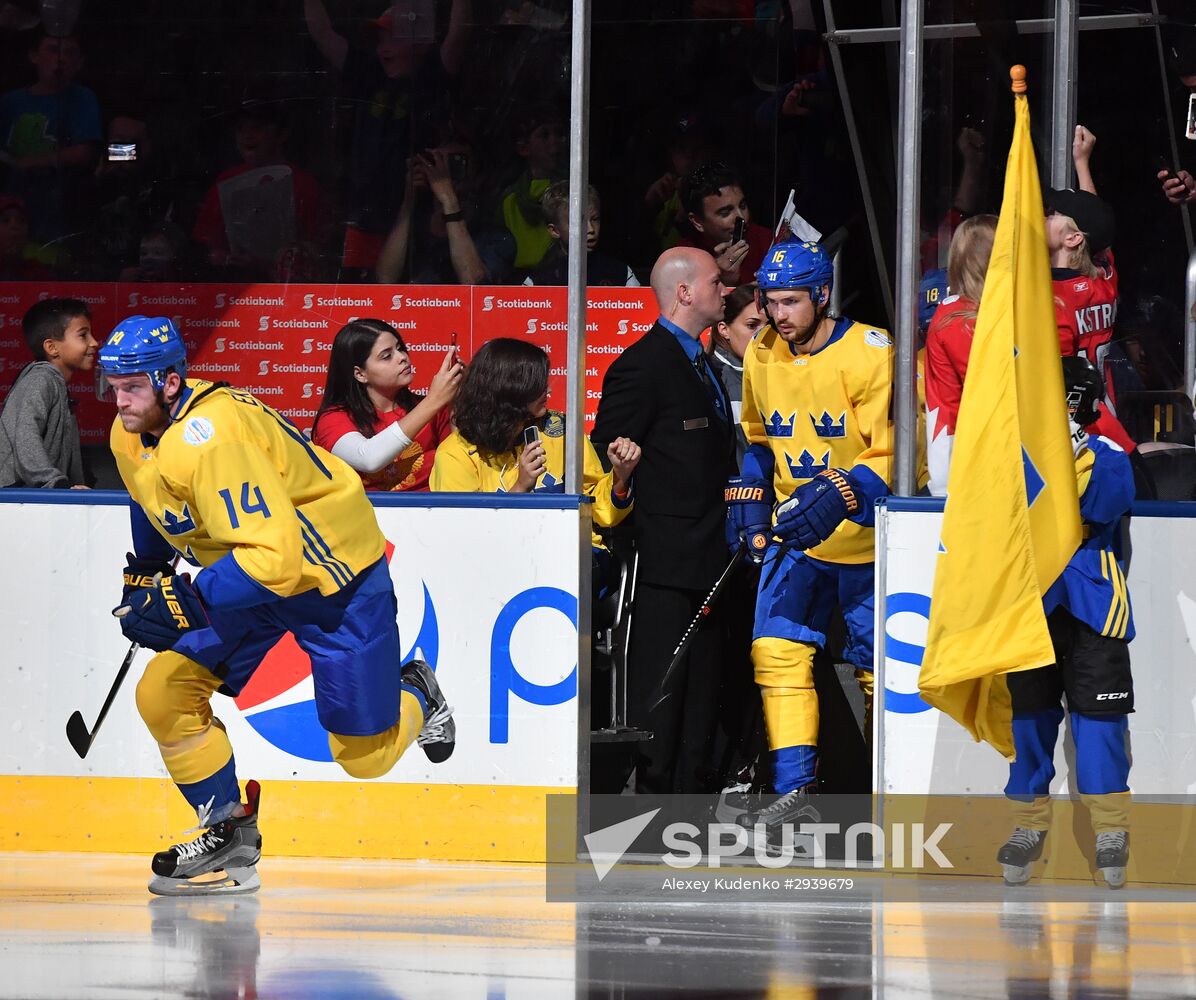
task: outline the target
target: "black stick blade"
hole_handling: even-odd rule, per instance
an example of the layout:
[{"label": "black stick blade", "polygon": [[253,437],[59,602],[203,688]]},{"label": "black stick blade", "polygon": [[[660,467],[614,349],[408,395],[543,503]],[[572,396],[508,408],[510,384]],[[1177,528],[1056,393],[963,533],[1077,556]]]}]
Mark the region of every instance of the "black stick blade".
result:
[{"label": "black stick blade", "polygon": [[66,725],[66,733],[69,743],[81,759],[86,757],[91,745],[92,737],[80,711],[75,711],[70,717]]}]

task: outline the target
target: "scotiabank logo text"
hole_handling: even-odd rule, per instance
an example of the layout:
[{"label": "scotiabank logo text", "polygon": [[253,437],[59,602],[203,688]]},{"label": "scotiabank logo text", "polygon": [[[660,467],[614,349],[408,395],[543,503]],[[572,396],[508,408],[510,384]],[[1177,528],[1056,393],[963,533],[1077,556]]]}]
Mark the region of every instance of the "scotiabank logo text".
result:
[{"label": "scotiabank logo text", "polygon": [[215,295],[215,308],[222,308],[226,306],[285,306],[285,297],[279,296],[275,297],[255,295],[238,296],[220,292]]},{"label": "scotiabank logo text", "polygon": [[483,299],[483,313],[497,309],[549,309],[553,307],[553,302],[549,300],[522,298],[506,299],[500,296],[486,295]]},{"label": "scotiabank logo text", "polygon": [[259,364],[258,376],[264,376],[270,374],[326,374],[327,370],[326,366],[320,365],[296,364],[281,364],[263,360]]},{"label": "scotiabank logo text", "polygon": [[270,329],[327,329],[330,325],[327,319],[274,319],[262,314],[259,318],[258,332],[264,332]]},{"label": "scotiabank logo text", "polygon": [[358,298],[341,296],[321,297],[309,293],[304,295],[303,310],[310,310],[317,307],[349,307],[374,309],[374,300],[370,298]]},{"label": "scotiabank logo text", "polygon": [[215,352],[220,353],[229,350],[279,351],[283,350],[284,345],[280,342],[230,340],[224,337],[217,337]]},{"label": "scotiabank logo text", "polygon": [[[557,322],[547,322],[534,318],[529,318],[527,321],[526,334],[532,334],[539,332],[562,332],[568,330],[568,323],[563,321]],[[598,323],[586,323],[586,328],[587,332],[597,332]]]},{"label": "scotiabank logo text", "polygon": [[198,304],[198,298],[193,295],[147,295],[137,291],[129,292],[127,305],[131,308],[141,306],[194,306]]},{"label": "scotiabank logo text", "polygon": [[461,298],[445,298],[421,296],[407,296],[400,293],[392,294],[390,307],[392,311],[404,308],[461,308],[463,304]]},{"label": "scotiabank logo text", "polygon": [[331,350],[332,346],[331,342],[319,341],[309,338],[303,340],[302,354],[310,354],[315,351],[326,352]]}]

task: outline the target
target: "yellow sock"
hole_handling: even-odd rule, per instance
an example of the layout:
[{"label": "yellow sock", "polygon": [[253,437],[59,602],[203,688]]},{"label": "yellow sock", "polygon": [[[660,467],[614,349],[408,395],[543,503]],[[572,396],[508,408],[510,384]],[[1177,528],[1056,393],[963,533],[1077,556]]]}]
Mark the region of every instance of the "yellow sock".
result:
[{"label": "yellow sock", "polygon": [[333,758],[347,773],[356,778],[367,779],[379,777],[387,773],[415,740],[424,723],[424,716],[418,699],[408,691],[401,691],[400,718],[396,724],[384,732],[369,736],[346,736],[330,733],[328,739]]}]

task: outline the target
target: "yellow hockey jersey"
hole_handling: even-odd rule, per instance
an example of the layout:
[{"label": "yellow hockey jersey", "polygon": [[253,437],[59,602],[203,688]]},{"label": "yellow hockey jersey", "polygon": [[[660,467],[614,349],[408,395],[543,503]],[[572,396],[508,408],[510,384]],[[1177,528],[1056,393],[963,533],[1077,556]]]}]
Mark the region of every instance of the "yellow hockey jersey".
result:
[{"label": "yellow hockey jersey", "polygon": [[[518,479],[518,460],[524,446],[502,455],[484,457],[475,446],[463,438],[459,431],[454,431],[437,449],[430,481],[430,490],[448,492],[510,492]],[[613,496],[613,472],[604,472],[597,454],[587,437],[584,449],[583,492],[594,499],[593,522],[596,527],[609,528],[619,524],[632,508],[632,496],[621,500]],[[546,472],[536,481],[535,492],[563,490],[565,458],[564,420],[560,413],[551,412],[546,416],[541,442],[545,452]],[[593,545],[602,545],[599,536],[593,535]]]},{"label": "yellow hockey jersey", "polygon": [[[228,585],[213,587],[215,570],[201,591],[207,602],[220,608],[228,591],[260,587],[281,598],[317,589],[325,596],[339,591],[384,554],[385,541],[357,473],[344,462],[311,443],[279,413],[246,392],[189,379],[185,399],[174,421],[154,446],[124,429],[118,416],[109,439],[121,477],[134,502],[141,507],[151,525],[177,551],[205,568],[231,553],[245,581],[226,563],[220,566]],[[253,603],[252,599],[226,603]]]},{"label": "yellow hockey jersey", "polygon": [[[789,498],[794,489],[827,468],[866,466],[891,488],[893,473],[892,428],[890,412],[893,360],[892,340],[886,331],[840,318],[828,343],[812,355],[795,354],[771,325],[760,328],[745,354],[741,421],[749,445],[767,446],[774,459],[774,488],[778,504]],[[856,564],[874,561],[873,529],[845,520],[825,542],[808,551],[812,557],[836,563]]]}]

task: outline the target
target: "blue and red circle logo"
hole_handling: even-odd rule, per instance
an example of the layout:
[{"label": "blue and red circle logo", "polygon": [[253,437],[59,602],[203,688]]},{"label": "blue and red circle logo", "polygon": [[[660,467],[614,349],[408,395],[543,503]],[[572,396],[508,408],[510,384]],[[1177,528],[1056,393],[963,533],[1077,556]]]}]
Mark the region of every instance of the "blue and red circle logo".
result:
[{"label": "blue and red circle logo", "polygon": [[[317,762],[333,762],[327,736],[317,717],[310,658],[300,648],[291,634],[286,633],[268,653],[234,701],[252,728],[273,746],[293,756]],[[435,669],[438,663],[439,633],[435,611],[427,586],[422,584],[423,609],[419,633],[402,656],[402,663],[417,655]],[[395,547],[388,541],[386,547],[386,559],[389,566]]]}]

